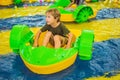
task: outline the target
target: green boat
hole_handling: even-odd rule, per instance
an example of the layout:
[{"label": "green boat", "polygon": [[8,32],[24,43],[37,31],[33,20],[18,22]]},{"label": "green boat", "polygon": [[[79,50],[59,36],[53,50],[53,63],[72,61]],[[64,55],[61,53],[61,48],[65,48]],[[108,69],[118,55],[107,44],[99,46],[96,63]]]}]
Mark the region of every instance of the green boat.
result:
[{"label": "green boat", "polygon": [[68,49],[62,48],[57,48],[57,49],[41,46],[37,47],[33,47],[32,45],[34,40],[34,35],[33,33],[28,26],[24,25],[14,25],[10,33],[10,47],[13,51],[15,53],[19,54],[27,68],[28,68],[33,72],[39,74],[50,74],[58,72],[67,68],[72,65],[75,61],[77,56],[82,60],[88,60],[92,59],[92,47],[94,39],[94,32],[91,30],[83,30],[81,34],[81,36],[77,36],[77,38],[75,42],[74,42],[72,47]]},{"label": "green boat", "polygon": [[70,4],[70,0],[56,0],[56,2],[48,8],[56,8],[60,11],[61,15],[61,21],[68,22],[74,21],[78,23],[82,23],[87,21],[90,17],[91,16],[93,15],[93,11],[91,7],[83,4],[78,6],[75,4],[72,6],[70,7],[72,8],[65,9],[65,7],[66,7]]}]

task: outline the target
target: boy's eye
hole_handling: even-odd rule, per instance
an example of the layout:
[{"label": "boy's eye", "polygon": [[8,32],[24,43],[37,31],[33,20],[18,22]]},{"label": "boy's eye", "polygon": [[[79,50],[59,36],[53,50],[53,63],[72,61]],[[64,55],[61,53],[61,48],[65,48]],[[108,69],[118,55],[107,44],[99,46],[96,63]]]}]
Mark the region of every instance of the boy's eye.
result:
[{"label": "boy's eye", "polygon": [[49,18],[50,18],[50,16],[46,16]]}]

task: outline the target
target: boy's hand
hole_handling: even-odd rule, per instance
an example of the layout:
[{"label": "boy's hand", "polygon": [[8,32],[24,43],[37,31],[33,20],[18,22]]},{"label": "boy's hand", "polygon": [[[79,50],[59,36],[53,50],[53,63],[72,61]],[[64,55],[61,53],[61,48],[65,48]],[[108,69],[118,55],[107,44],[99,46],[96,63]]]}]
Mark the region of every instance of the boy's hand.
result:
[{"label": "boy's hand", "polygon": [[37,47],[38,45],[35,41],[33,45],[35,47]]},{"label": "boy's hand", "polygon": [[66,49],[70,48],[70,46],[68,45],[66,45]]}]

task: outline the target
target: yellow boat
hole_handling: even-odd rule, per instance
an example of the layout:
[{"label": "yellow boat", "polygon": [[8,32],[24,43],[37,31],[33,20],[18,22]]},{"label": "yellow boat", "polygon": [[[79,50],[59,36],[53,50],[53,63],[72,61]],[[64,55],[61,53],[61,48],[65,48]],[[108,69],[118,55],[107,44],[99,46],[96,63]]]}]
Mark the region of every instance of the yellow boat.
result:
[{"label": "yellow boat", "polygon": [[53,49],[55,48],[50,48],[42,46],[38,47],[34,47],[32,46],[33,38],[34,35],[26,25],[15,25],[11,31],[10,36],[10,46],[13,50],[15,52],[20,54],[20,56],[27,67],[33,72],[39,74],[50,74],[58,72],[67,68],[73,64],[75,61],[78,54],[81,60],[90,60],[92,57],[92,44],[94,40],[94,36],[93,31],[89,30],[83,30],[81,36],[77,38],[73,45],[74,46],[68,49],[62,48]]}]

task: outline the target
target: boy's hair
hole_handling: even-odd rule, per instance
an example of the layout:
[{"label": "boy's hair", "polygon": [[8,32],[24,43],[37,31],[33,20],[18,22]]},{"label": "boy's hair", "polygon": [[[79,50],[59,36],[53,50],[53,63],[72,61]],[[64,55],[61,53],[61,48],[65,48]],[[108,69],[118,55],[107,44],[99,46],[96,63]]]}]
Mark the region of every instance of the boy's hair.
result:
[{"label": "boy's hair", "polygon": [[60,17],[61,15],[59,11],[57,9],[53,8],[48,10],[47,9],[46,13],[50,13],[55,19],[57,18],[58,19],[57,22],[61,21],[60,20]]}]

